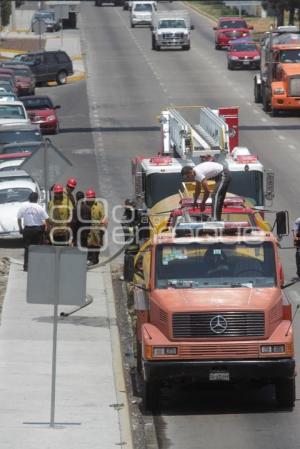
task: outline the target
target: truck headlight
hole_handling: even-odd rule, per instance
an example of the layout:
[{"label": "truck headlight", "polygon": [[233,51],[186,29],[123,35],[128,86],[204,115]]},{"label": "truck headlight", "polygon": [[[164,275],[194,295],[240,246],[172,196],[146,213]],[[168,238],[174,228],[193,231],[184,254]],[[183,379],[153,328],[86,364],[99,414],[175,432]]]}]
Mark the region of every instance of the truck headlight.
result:
[{"label": "truck headlight", "polygon": [[285,92],[284,88],[280,87],[276,88],[275,88],[273,92],[275,95],[281,95],[285,94]]},{"label": "truck headlight", "polygon": [[154,357],[157,356],[174,355],[177,355],[177,347],[154,347],[153,350],[153,355]]},{"label": "truck headlight", "polygon": [[262,345],[260,348],[261,353],[284,353],[285,351],[285,345]]}]

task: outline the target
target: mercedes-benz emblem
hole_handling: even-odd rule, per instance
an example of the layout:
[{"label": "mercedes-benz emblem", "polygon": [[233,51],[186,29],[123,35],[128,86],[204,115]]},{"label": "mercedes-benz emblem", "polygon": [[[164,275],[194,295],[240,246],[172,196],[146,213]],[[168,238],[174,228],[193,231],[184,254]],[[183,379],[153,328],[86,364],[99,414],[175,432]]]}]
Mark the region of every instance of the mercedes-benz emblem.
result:
[{"label": "mercedes-benz emblem", "polygon": [[227,327],[227,322],[225,318],[221,315],[217,315],[210,320],[210,330],[216,334],[222,334],[226,331]]}]

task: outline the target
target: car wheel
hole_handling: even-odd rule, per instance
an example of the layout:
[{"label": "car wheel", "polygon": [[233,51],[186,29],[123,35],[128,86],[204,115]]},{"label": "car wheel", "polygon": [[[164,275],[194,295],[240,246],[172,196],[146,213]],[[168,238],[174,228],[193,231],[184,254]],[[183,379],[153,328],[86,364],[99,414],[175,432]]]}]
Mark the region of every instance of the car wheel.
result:
[{"label": "car wheel", "polygon": [[186,51],[190,50],[190,43],[188,44],[183,46],[182,49]]},{"label": "car wheel", "polygon": [[67,72],[63,70],[61,70],[57,75],[56,80],[58,85],[63,85],[67,83]]},{"label": "car wheel", "polygon": [[231,63],[229,61],[227,65],[228,70],[233,70],[233,67]]},{"label": "car wheel", "polygon": [[152,50],[153,50],[157,49],[154,47],[156,47],[155,43],[155,39],[153,35],[152,38]]},{"label": "car wheel", "polygon": [[132,22],[131,24],[131,28],[134,28],[135,26]]},{"label": "car wheel", "polygon": [[291,408],[294,406],[295,400],[295,380],[294,378],[292,379],[282,379],[278,381],[275,385],[276,397],[276,399],[280,406]]},{"label": "car wheel", "polygon": [[155,45],[155,49],[156,51],[160,51],[161,47],[161,46],[156,43]]},{"label": "car wheel", "polygon": [[215,48],[216,50],[220,50],[220,48],[221,48],[219,44],[215,43]]},{"label": "car wheel", "polygon": [[261,94],[260,96],[259,88],[256,82],[254,80],[254,102],[257,103],[261,103]]},{"label": "car wheel", "polygon": [[267,97],[266,93],[264,91],[262,100],[263,104],[263,110],[266,112],[270,112],[271,106],[270,108],[270,104]]}]

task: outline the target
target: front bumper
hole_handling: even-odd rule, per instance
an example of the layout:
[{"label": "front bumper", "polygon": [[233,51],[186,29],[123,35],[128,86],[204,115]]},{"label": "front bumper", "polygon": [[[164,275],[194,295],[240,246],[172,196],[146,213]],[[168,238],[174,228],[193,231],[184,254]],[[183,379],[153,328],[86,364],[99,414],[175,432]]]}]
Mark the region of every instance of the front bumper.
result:
[{"label": "front bumper", "polygon": [[131,18],[131,23],[135,25],[151,25],[152,21],[152,19],[151,17],[147,18],[141,18],[135,17],[137,18]]},{"label": "front bumper", "polygon": [[277,97],[272,97],[272,107],[273,109],[284,110],[299,110],[300,108],[300,96],[298,97],[283,97],[275,96]]},{"label": "front bumper", "polygon": [[250,69],[248,68],[255,69],[259,69],[260,67],[260,61],[254,60],[246,60],[248,61],[242,60],[230,60],[230,63],[232,67],[237,68],[241,68]]},{"label": "front bumper", "polygon": [[217,361],[147,361],[143,360],[143,367],[144,379],[147,381],[159,380],[188,379],[205,383],[209,381],[209,376],[211,372],[220,371],[228,372],[230,377],[230,382],[237,382],[243,380],[257,380],[272,381],[278,379],[289,378],[293,378],[295,374],[295,359],[275,359],[269,360],[265,359],[263,360],[239,360]]}]

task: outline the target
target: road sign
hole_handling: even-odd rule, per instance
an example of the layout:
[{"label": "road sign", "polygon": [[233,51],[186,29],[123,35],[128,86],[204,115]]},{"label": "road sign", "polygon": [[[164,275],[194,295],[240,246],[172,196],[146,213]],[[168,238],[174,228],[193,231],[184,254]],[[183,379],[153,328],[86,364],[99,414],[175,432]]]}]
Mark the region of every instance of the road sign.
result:
[{"label": "road sign", "polygon": [[45,33],[47,28],[47,26],[45,22],[42,18],[38,18],[33,22],[32,26],[33,32],[38,35],[41,35]]},{"label": "road sign", "polygon": [[86,253],[81,251],[77,248],[53,246],[32,246],[29,250],[29,264],[27,290],[27,302],[35,304],[79,305],[83,305],[85,301],[86,283]]},{"label": "road sign", "polygon": [[59,179],[72,164],[50,141],[46,140],[45,143],[41,144],[40,148],[36,151],[21,164],[20,168],[30,174],[39,184],[42,187],[48,192],[49,188],[59,180]]},{"label": "road sign", "polygon": [[56,375],[57,332],[58,318],[58,305],[62,304],[67,305],[84,305],[86,296],[86,253],[82,252],[77,248],[50,246],[29,246],[29,263],[27,287],[27,302],[33,304],[54,304],[53,325],[52,375],[50,418],[50,427],[55,427],[55,397]]}]

